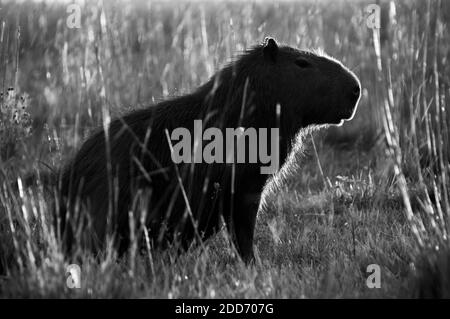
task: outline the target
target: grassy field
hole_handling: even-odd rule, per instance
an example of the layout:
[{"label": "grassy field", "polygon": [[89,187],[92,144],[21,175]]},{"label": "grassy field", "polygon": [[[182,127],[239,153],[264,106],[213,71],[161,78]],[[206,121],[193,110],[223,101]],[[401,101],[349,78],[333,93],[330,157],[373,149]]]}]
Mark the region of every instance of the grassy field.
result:
[{"label": "grassy field", "polygon": [[[450,119],[448,104],[450,100],[450,5],[445,1],[381,1],[381,29],[367,28],[365,9],[370,1],[315,1],[272,3],[232,3],[117,1],[89,2],[81,7],[81,28],[68,28],[67,4],[60,2],[0,3],[0,85],[3,89],[0,117],[0,255],[3,273],[0,278],[0,297],[179,298],[344,298],[450,297],[449,215]],[[75,260],[81,267],[81,289],[69,289],[66,284],[68,260],[64,257],[49,225],[51,198],[41,187],[27,189],[21,186],[23,177],[30,173],[56,170],[75,152],[92,129],[102,125],[102,110],[107,110],[114,116],[130,110],[145,107],[166,97],[189,92],[204,82],[242,50],[260,42],[269,35],[284,43],[303,48],[321,48],[351,68],[361,80],[363,93],[355,119],[341,127],[325,130],[305,139],[305,151],[296,157],[293,172],[283,184],[265,190],[266,207],[259,212],[256,233],[256,263],[248,267],[240,261],[223,231],[200,247],[178,256],[175,252],[131,251],[125,259],[117,260],[110,249],[96,259],[85,252]],[[381,270],[381,288],[368,288],[366,282],[369,264],[378,264]]]}]

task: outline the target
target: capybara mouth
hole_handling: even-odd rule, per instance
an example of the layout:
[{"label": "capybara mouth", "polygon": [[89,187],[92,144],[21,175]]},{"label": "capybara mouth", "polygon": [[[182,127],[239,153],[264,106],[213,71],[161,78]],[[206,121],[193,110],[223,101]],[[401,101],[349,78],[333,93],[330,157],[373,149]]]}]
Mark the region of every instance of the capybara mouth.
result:
[{"label": "capybara mouth", "polygon": [[357,105],[355,105],[355,106],[349,109],[348,109],[344,112],[344,116],[343,116],[342,120],[347,121],[348,121],[352,120],[356,112]]},{"label": "capybara mouth", "polygon": [[352,120],[356,112],[357,106],[357,104],[351,106],[345,105],[346,106],[341,106],[341,111],[335,121],[335,124],[339,125],[339,126],[343,124],[345,122]]},{"label": "capybara mouth", "polygon": [[355,114],[359,103],[360,97],[359,93],[357,97],[354,97],[355,101],[349,105],[347,105],[343,108],[344,110],[343,114],[343,118],[341,118],[345,121],[349,121],[352,120]]}]

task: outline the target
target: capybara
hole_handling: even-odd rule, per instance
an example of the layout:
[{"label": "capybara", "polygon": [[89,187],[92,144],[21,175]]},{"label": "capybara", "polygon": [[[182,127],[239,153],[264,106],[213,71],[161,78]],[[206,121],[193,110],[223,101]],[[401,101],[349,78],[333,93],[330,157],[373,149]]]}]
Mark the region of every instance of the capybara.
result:
[{"label": "capybara", "polygon": [[[100,129],[86,141],[76,155],[64,168],[60,177],[59,226],[66,247],[72,248],[75,238],[96,251],[103,249],[109,233],[120,254],[125,252],[130,243],[132,225],[145,232],[144,225],[153,246],[162,248],[177,242],[179,247],[188,248],[196,238],[203,242],[220,228],[222,216],[235,247],[244,261],[253,259],[253,239],[256,216],[263,187],[269,175],[261,173],[262,161],[230,163],[218,161],[210,163],[203,161],[175,163],[172,157],[173,151],[169,144],[169,134],[179,127],[194,133],[194,120],[202,120],[203,129],[216,128],[225,133],[225,128],[279,128],[277,149],[270,144],[267,148],[279,152],[279,162],[283,165],[296,134],[306,127],[330,124],[338,125],[353,117],[360,95],[360,84],[356,76],[338,61],[320,53],[300,50],[287,46],[279,46],[273,38],[266,38],[264,42],[245,52],[233,62],[218,72],[207,82],[192,93],[164,101],[144,109],[132,112],[111,122],[108,129]],[[248,143],[246,147],[259,147]],[[224,152],[231,151],[223,147]]]}]

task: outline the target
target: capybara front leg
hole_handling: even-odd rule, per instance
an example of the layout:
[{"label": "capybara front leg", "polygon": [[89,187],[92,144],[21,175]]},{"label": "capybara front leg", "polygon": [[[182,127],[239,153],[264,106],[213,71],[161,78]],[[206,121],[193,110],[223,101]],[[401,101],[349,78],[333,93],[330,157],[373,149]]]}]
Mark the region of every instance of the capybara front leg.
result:
[{"label": "capybara front leg", "polygon": [[248,263],[254,260],[253,245],[253,241],[255,224],[258,206],[258,203],[252,202],[254,201],[249,202],[248,199],[237,196],[234,201],[234,208],[229,221],[231,227],[228,227],[229,230],[233,239],[233,242],[237,250],[244,262]]}]

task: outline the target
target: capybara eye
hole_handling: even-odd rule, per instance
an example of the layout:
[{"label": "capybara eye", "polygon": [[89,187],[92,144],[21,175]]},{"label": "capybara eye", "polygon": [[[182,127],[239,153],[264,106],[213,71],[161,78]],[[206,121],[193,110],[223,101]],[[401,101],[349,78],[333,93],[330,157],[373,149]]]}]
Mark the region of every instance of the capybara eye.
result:
[{"label": "capybara eye", "polygon": [[306,59],[300,58],[295,61],[295,63],[296,65],[302,68],[307,68],[311,66],[310,61],[309,63]]}]

